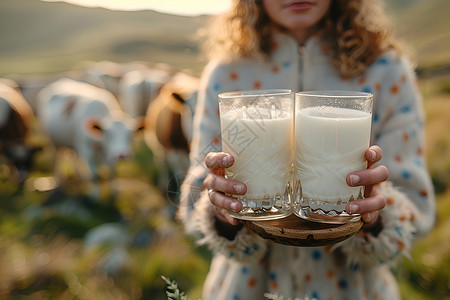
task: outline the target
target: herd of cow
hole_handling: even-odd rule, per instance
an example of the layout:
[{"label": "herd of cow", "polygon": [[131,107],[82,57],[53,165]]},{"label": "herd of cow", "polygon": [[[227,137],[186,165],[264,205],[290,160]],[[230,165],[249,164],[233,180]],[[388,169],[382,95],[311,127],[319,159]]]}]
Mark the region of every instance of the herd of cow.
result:
[{"label": "herd of cow", "polygon": [[17,80],[0,78],[0,159],[15,167],[18,179],[21,183],[26,179],[34,154],[41,148],[33,146],[29,143],[33,124],[49,139],[56,148],[67,147],[75,150],[78,159],[87,165],[92,180],[98,180],[98,166],[107,165],[113,172],[117,161],[132,157],[132,142],[136,133],[142,133],[148,146],[163,164],[176,169],[174,173],[186,172],[193,113],[196,102],[199,79],[187,72],[176,71],[165,65],[150,66],[143,64],[135,64],[123,65],[104,61],[90,64],[75,73],[64,74],[39,86],[30,87]]}]

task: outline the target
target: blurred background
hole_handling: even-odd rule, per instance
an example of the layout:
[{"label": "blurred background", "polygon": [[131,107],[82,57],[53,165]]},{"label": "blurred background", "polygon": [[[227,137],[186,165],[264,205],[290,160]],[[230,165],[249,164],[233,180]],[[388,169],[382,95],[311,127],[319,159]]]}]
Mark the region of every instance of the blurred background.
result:
[{"label": "blurred background", "polygon": [[[1,129],[0,160],[0,299],[166,299],[163,275],[177,281],[180,288],[192,299],[200,297],[202,284],[209,267],[210,253],[185,236],[181,226],[173,217],[178,204],[179,183],[185,173],[189,136],[184,125],[189,122],[196,97],[196,87],[205,61],[201,59],[197,32],[211,16],[227,8],[228,1],[85,1],[91,5],[104,7],[87,7],[64,2],[32,0],[1,0],[0,8],[0,96],[7,95],[22,103],[9,106],[19,116],[10,117],[18,134],[12,139]],[[386,8],[393,21],[396,36],[409,46],[417,58],[417,72],[426,110],[427,158],[437,196],[438,216],[435,228],[427,237],[416,244],[409,259],[402,260],[393,268],[400,285],[404,299],[450,299],[450,133],[450,31],[450,2],[446,0],[386,0]],[[77,89],[73,82],[86,82],[112,95],[130,117],[126,122],[127,149],[112,158],[97,145],[92,149],[100,158],[95,164],[86,165],[75,152],[63,147],[56,147],[53,137],[39,119],[42,114],[42,102],[51,95],[63,95]],[[84,128],[94,136],[107,133],[107,128],[99,124]],[[0,126],[5,118],[6,106],[0,106]],[[177,143],[169,136],[175,133],[182,136],[183,143]],[[59,113],[71,113],[70,102]],[[135,103],[123,103],[123,97],[133,98]],[[159,132],[157,125],[164,128],[170,128],[170,132]],[[165,120],[171,120],[170,125],[160,125]],[[50,128],[58,127],[58,123],[51,123]]]}]

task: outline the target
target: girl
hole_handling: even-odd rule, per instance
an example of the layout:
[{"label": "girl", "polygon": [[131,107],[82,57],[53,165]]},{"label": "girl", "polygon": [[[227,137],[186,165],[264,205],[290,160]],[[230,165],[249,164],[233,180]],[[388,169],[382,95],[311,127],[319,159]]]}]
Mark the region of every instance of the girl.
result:
[{"label": "girl", "polygon": [[[204,287],[204,299],[262,299],[267,292],[292,298],[343,299],[400,299],[399,293],[394,279],[389,270],[389,263],[407,252],[415,239],[427,233],[434,223],[434,197],[431,181],[425,166],[422,103],[409,62],[391,34],[378,0],[234,0],[231,10],[218,18],[211,30],[206,44],[210,60],[202,77],[194,124],[195,130],[191,155],[191,166],[183,184],[179,214],[188,232],[211,247],[214,257]],[[243,207],[239,202],[224,194],[245,194],[246,188],[244,184],[223,178],[224,169],[232,165],[235,158],[228,154],[220,152],[221,148],[218,108],[218,94],[227,91],[271,88],[287,88],[293,90],[352,90],[374,93],[374,106],[371,143],[379,146],[372,146],[364,153],[370,168],[350,173],[346,179],[350,186],[366,186],[365,199],[355,201],[350,212],[361,214],[365,224],[359,233],[345,241],[330,247],[290,247],[267,242],[247,231],[238,221],[227,214],[226,210],[238,211]]]}]

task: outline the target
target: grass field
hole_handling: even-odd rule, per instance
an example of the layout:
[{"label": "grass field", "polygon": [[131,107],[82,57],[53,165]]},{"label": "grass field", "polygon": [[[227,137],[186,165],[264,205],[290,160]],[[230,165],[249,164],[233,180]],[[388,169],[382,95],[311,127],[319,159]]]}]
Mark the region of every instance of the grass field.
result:
[{"label": "grass field", "polygon": [[[201,286],[209,266],[210,253],[205,248],[199,248],[185,236],[180,225],[172,218],[177,204],[172,196],[156,187],[160,171],[155,157],[142,141],[136,140],[134,146],[135,158],[118,166],[118,174],[111,183],[102,182],[95,191],[95,197],[91,185],[81,183],[75,175],[72,157],[68,154],[60,157],[59,167],[63,176],[56,182],[53,176],[53,162],[54,148],[35,130],[44,147],[37,157],[29,178],[21,188],[13,178],[10,167],[0,163],[0,279],[0,298],[5,299],[93,299],[165,299],[163,275],[177,281],[181,290],[185,291],[192,300],[200,296]],[[450,95],[447,89],[450,78],[422,80],[420,86],[423,92],[427,118],[427,157],[437,194],[438,216],[436,226],[428,236],[416,244],[409,259],[404,259],[394,270],[399,282],[404,299],[450,299],[450,217],[450,137],[447,131],[449,127]]]},{"label": "grass field", "polygon": [[91,184],[80,183],[74,174],[73,159],[70,155],[62,156],[60,163],[64,181],[56,184],[52,173],[53,151],[52,146],[46,145],[38,157],[29,178],[22,187],[15,182],[9,168],[5,164],[0,165],[0,276],[2,280],[0,286],[0,299],[56,299],[165,299],[164,284],[161,275],[177,279],[181,287],[193,295],[199,295],[199,290],[209,265],[209,253],[204,249],[195,247],[192,241],[186,238],[179,224],[174,221],[173,214],[177,206],[167,195],[155,186],[158,174],[152,154],[142,142],[135,141],[135,159],[119,166],[117,175],[111,183],[101,182],[93,197]]},{"label": "grass field", "polygon": [[[198,299],[211,255],[207,249],[198,247],[184,234],[181,226],[173,219],[177,204],[173,194],[161,189],[161,164],[141,139],[134,142],[135,159],[119,164],[117,176],[110,183],[102,182],[98,186],[78,181],[73,164],[73,158],[69,152],[63,154],[59,163],[61,177],[54,178],[54,149],[36,124],[33,138],[44,146],[39,152],[27,181],[22,187],[14,178],[13,170],[0,157],[0,299],[165,299],[165,284],[160,275],[177,281],[180,288],[188,294],[190,299]],[[35,0],[7,0],[0,2],[0,76],[25,77],[29,75],[47,75],[69,70],[81,61],[107,59],[121,63],[138,60],[153,62],[167,62],[179,69],[187,68],[199,75],[204,63],[198,60],[198,47],[193,38],[196,30],[206,22],[206,17],[189,18],[163,15],[152,12],[120,13],[97,9],[74,8],[62,3],[45,3]],[[450,3],[446,0],[414,1],[398,0],[389,2],[391,12],[397,16],[398,34],[417,49],[421,72],[419,86],[423,94],[426,112],[427,160],[437,195],[438,219],[432,232],[416,244],[409,259],[405,258],[394,269],[404,300],[450,299],[450,132],[450,75],[429,76],[427,70],[448,65],[450,60],[448,23],[450,19],[446,15]],[[60,20],[66,20],[63,27]]]},{"label": "grass field", "polygon": [[449,75],[431,79],[421,79],[420,88],[424,97],[424,102],[426,113],[427,160],[437,196],[437,221],[434,229],[427,237],[421,240],[414,246],[410,259],[405,258],[396,270],[396,272],[404,299],[412,300],[427,299],[450,299],[450,188],[450,135],[448,131],[450,124],[449,114],[450,110],[450,94],[448,88],[450,81]]}]

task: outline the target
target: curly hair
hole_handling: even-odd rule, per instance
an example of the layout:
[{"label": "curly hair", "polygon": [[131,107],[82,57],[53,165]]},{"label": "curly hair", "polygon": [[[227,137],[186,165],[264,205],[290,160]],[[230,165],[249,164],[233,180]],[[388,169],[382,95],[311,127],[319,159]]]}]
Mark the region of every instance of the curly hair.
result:
[{"label": "curly hair", "polygon": [[[318,25],[319,29],[317,33],[321,40],[323,51],[332,57],[332,63],[342,76],[346,78],[362,74],[370,64],[374,62],[379,55],[388,49],[394,49],[401,52],[406,51],[393,37],[390,23],[384,12],[379,0],[331,0],[330,8]],[[213,23],[207,26],[207,39],[204,45],[204,52],[208,58],[218,57],[222,59],[232,60],[241,57],[255,58],[265,60],[270,60],[271,50],[271,36],[277,29],[266,14],[261,0],[234,0],[231,9],[227,12],[214,18]]]}]

